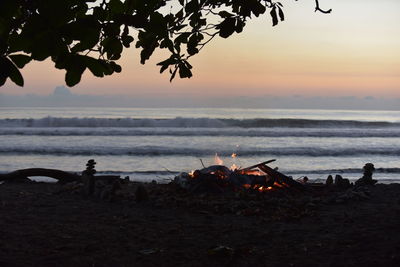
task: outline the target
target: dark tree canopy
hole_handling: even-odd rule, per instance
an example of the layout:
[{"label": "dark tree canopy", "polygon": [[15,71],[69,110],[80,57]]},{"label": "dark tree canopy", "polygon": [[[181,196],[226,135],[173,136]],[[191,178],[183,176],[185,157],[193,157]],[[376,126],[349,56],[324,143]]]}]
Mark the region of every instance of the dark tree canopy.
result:
[{"label": "dark tree canopy", "polygon": [[[156,49],[166,49],[170,56],[158,64],[161,73],[168,69],[173,80],[177,73],[182,78],[189,78],[193,75],[188,59],[197,53],[216,36],[227,38],[233,34],[242,32],[249,19],[265,14],[271,17],[273,27],[284,20],[283,5],[279,2],[268,0],[97,0],[0,0],[0,87],[9,77],[16,85],[23,86],[24,80],[19,70],[33,60],[42,61],[50,57],[56,68],[66,70],[65,80],[68,86],[73,86],[80,82],[83,73],[87,68],[94,76],[101,77],[121,71],[121,66],[117,64],[123,50],[133,45],[140,50],[140,61],[143,65],[151,56]],[[322,10],[319,6],[318,0],[315,0],[315,10],[328,14],[331,10]]]}]

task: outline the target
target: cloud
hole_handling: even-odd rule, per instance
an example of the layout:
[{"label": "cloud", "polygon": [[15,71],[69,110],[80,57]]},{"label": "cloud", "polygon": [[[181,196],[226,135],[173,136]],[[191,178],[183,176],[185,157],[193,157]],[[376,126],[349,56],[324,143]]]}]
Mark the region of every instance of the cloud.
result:
[{"label": "cloud", "polygon": [[64,86],[59,86],[54,89],[53,96],[58,97],[72,96],[73,95],[69,89]]}]

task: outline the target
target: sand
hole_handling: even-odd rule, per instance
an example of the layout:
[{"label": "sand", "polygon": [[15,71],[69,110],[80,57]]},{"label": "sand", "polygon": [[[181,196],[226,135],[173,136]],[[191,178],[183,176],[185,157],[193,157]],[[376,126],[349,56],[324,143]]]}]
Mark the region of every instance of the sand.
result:
[{"label": "sand", "polygon": [[[249,194],[207,195],[192,195],[181,191],[170,185],[145,184],[149,195],[149,201],[136,202],[127,188],[125,196],[111,202],[92,197],[86,197],[57,184],[33,183],[29,184],[0,184],[0,266],[213,266],[399,266],[400,256],[400,184],[383,185],[379,184],[368,188],[369,196],[365,198],[350,198],[344,201],[337,200],[345,192],[338,190],[328,191],[324,190],[308,194],[276,194],[261,196]],[[128,185],[133,193],[137,184]]]}]

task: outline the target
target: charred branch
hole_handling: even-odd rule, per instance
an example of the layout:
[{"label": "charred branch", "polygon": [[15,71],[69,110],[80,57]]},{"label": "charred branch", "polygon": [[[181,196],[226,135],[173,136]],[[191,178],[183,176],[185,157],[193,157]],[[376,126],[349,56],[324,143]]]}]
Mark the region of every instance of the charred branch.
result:
[{"label": "charred branch", "polygon": [[285,175],[273,169],[266,165],[261,165],[257,168],[259,168],[270,176],[277,182],[280,184],[285,184],[289,186],[300,190],[304,190],[304,185]]},{"label": "charred branch", "polygon": [[253,165],[249,167],[247,167],[243,169],[240,170],[244,171],[251,170],[256,168],[260,168],[258,167],[260,166],[271,163],[275,161],[276,161],[276,159],[272,159],[270,160],[256,164],[257,165]]}]

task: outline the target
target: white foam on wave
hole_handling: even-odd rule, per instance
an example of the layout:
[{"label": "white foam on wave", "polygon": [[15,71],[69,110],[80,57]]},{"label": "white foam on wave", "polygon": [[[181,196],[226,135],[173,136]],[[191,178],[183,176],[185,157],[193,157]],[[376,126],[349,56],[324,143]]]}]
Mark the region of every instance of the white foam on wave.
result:
[{"label": "white foam on wave", "polygon": [[294,127],[301,128],[327,128],[350,127],[372,128],[389,127],[400,127],[400,123],[394,123],[382,121],[369,121],[331,120],[290,119],[242,119],[244,120],[236,119],[194,118],[189,118],[177,117],[173,119],[125,118],[68,118],[47,117],[39,119],[0,119],[0,127],[55,127],[81,127],[85,128],[90,127],[94,128],[97,127],[165,127],[191,128],[191,127],[206,128],[220,128],[229,127],[252,128]]},{"label": "white foam on wave", "polygon": [[[66,147],[58,146],[31,146],[5,145],[0,148],[0,154],[28,154],[51,155],[86,155],[90,156],[97,155],[116,155],[147,156],[206,156],[215,153],[215,148],[211,149],[191,148],[184,147],[150,146],[121,147],[107,146],[90,146],[86,147],[78,146],[70,146]],[[305,156],[312,157],[339,156],[343,157],[369,155],[396,156],[400,156],[400,148],[394,147],[357,148],[330,148],[308,147],[275,147],[273,148],[244,148],[240,150],[240,155],[245,156]],[[233,151],[231,150],[218,149],[218,155],[229,157]]]},{"label": "white foam on wave", "polygon": [[192,136],[230,136],[253,137],[322,137],[326,138],[331,137],[372,137],[387,138],[400,137],[400,128],[369,129],[367,132],[362,128],[291,128],[289,132],[286,128],[239,128],[235,127],[219,128],[201,128],[195,127],[189,128],[167,127],[162,128],[136,127],[132,128],[110,127],[97,127],[93,128],[71,127],[6,127],[0,128],[0,135],[42,136],[175,136],[179,137]]}]

